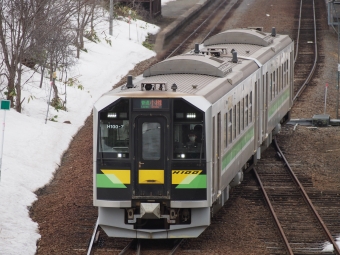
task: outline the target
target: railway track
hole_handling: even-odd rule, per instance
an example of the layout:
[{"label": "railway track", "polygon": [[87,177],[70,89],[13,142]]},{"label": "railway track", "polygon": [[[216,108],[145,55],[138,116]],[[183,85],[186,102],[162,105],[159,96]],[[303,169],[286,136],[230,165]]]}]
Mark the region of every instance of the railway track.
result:
[{"label": "railway track", "polygon": [[[257,170],[254,170],[256,176],[265,195],[266,201],[270,208],[281,235],[287,254],[334,254],[333,252],[323,253],[324,243],[328,241],[335,247],[335,254],[340,254],[340,251],[335,242],[336,231],[330,231],[324,221],[319,214],[308,195],[304,187],[298,179],[286,160],[282,152],[278,147],[277,143],[275,142],[278,152],[272,148],[268,149],[266,160],[261,160],[258,164]],[[327,218],[330,226],[337,219],[337,215],[329,212],[329,208],[323,214]],[[324,206],[328,205],[327,201],[320,202]],[[311,194],[313,194],[313,188],[310,187]],[[322,205],[318,208],[322,211]],[[279,245],[277,249],[283,249]],[[276,158],[280,158],[279,162]]]},{"label": "railway track", "polygon": [[[325,196],[314,188],[312,183],[303,170],[296,175],[292,170],[287,161],[281,163],[285,158],[281,151],[277,152],[272,148],[268,148],[265,154],[264,158],[258,162],[258,171],[254,170],[254,174],[260,185],[277,227],[281,241],[278,243],[277,236],[269,240],[263,232],[261,238],[266,245],[267,250],[272,254],[340,254],[340,250],[335,241],[339,232],[339,226],[338,219],[340,207],[337,206],[339,198],[338,192],[327,192]],[[299,14],[295,54],[295,95],[293,99],[294,102],[304,100],[302,96],[305,88],[312,83],[312,78],[316,70],[318,62],[317,27],[318,6],[312,1],[301,1]],[[248,197],[258,205],[260,202],[258,191],[251,179],[246,179],[244,188],[249,191],[251,189],[257,192],[252,192]],[[269,220],[262,219],[259,223],[263,228],[268,224]],[[324,245],[328,242],[331,247],[328,251],[324,251]],[[264,232],[268,231],[267,227]]]},{"label": "railway track", "polygon": [[164,59],[177,55],[181,54],[185,52],[193,49],[195,43],[201,43],[210,36],[217,33],[221,31],[223,26],[223,21],[228,18],[231,13],[237,8],[240,2],[239,0],[215,0],[207,9],[201,12],[200,16],[191,22],[177,35],[170,41],[165,45],[165,53],[163,53]]},{"label": "railway track", "polygon": [[315,2],[314,0],[310,1],[306,1],[300,0],[300,6],[297,33],[296,41],[294,63],[295,61],[295,71],[294,76],[295,80],[294,85],[294,95],[293,101],[296,101],[302,94],[307,85],[310,85],[311,81],[316,69],[318,60],[317,30],[318,22],[317,23],[318,10],[321,8],[318,8],[319,1]]}]

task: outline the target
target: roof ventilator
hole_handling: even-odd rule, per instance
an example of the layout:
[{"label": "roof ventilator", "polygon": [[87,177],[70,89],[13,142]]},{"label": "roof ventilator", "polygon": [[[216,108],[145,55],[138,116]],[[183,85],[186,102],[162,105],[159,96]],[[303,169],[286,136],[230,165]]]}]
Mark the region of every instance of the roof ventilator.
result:
[{"label": "roof ventilator", "polygon": [[134,86],[132,82],[132,77],[130,74],[127,78],[127,81],[126,88],[130,89],[128,88],[133,88]]},{"label": "roof ventilator", "polygon": [[276,37],[276,28],[274,27],[272,27],[271,37],[272,35],[272,37]]},{"label": "roof ventilator", "polygon": [[160,82],[156,83],[141,83],[141,90],[143,91],[158,90],[163,91],[163,90],[167,91],[167,83],[161,82],[163,83]]},{"label": "roof ventilator", "polygon": [[232,57],[233,55],[232,62],[234,63],[238,63],[237,51],[236,53],[235,49],[233,52],[232,50]]}]

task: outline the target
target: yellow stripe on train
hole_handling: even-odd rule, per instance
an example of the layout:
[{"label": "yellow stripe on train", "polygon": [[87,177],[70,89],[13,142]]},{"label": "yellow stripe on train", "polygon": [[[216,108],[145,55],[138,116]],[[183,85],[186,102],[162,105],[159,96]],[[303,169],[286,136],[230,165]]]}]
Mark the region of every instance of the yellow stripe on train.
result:
[{"label": "yellow stripe on train", "polygon": [[101,170],[105,175],[111,179],[113,179],[112,178],[116,180],[114,183],[117,183],[130,184],[130,170],[119,170],[105,169],[101,169]]},{"label": "yellow stripe on train", "polygon": [[189,183],[198,175],[203,171],[201,170],[172,170],[172,184],[184,184]]},{"label": "yellow stripe on train", "polygon": [[138,181],[139,184],[164,184],[164,170],[139,170]]}]

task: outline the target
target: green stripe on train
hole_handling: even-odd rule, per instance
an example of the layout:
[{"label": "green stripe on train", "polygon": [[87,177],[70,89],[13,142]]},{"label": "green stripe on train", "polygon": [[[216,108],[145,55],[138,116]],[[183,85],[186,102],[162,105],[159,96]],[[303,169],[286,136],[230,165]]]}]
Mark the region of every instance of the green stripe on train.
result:
[{"label": "green stripe on train", "polygon": [[127,188],[123,183],[116,178],[114,179],[111,178],[111,180],[107,175],[103,174],[97,174],[96,177],[96,184],[97,188]]},{"label": "green stripe on train", "polygon": [[207,187],[206,183],[207,183],[206,179],[206,175],[197,175],[190,183],[184,184],[180,184],[176,186],[176,189],[202,189]]},{"label": "green stripe on train", "polygon": [[222,169],[224,169],[229,165],[233,158],[235,158],[237,154],[241,152],[241,151],[245,146],[254,136],[254,127],[251,127],[239,140],[223,157],[222,162]]},{"label": "green stripe on train", "polygon": [[287,89],[278,99],[272,106],[271,104],[271,106],[268,113],[269,118],[276,112],[287,99],[288,97],[289,99],[289,90]]}]

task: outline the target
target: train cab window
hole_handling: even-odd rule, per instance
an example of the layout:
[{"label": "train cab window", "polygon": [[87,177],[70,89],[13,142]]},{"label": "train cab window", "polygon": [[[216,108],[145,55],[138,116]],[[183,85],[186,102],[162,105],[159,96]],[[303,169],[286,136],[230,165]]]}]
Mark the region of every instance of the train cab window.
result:
[{"label": "train cab window", "polygon": [[101,153],[109,153],[110,158],[129,158],[129,100],[123,99],[114,103],[102,110],[99,114],[98,151]]},{"label": "train cab window", "polygon": [[205,158],[205,146],[204,129],[204,125],[203,112],[184,100],[180,99],[174,100],[173,115],[173,158],[181,160],[188,159],[200,159]]}]

